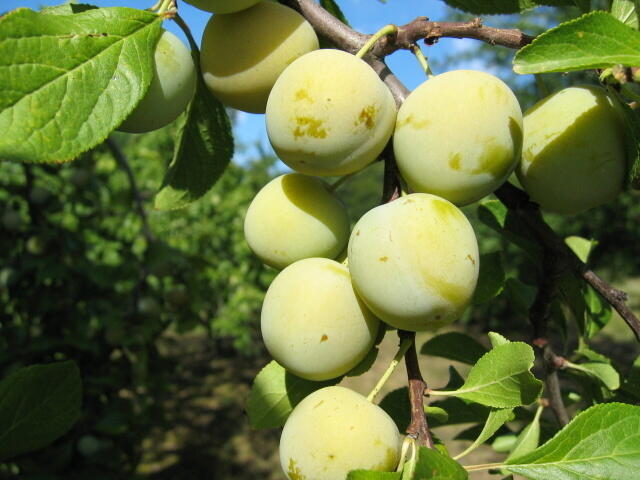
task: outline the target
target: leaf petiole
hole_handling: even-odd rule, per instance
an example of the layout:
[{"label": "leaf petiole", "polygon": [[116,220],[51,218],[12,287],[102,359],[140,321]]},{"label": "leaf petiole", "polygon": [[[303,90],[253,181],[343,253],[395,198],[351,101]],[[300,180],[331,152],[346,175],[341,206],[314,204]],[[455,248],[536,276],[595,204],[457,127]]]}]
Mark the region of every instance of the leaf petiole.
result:
[{"label": "leaf petiole", "polygon": [[367,397],[367,400],[373,402],[375,398],[379,393],[397,366],[401,361],[409,348],[413,342],[413,338],[405,338],[401,342],[397,352],[393,359],[390,363],[388,367],[379,380],[374,388]]},{"label": "leaf petiole", "polygon": [[397,25],[389,24],[382,28],[377,32],[370,37],[369,39],[361,48],[356,54],[356,57],[361,58],[368,53],[378,40],[383,37],[389,35],[393,35],[397,33],[398,29]]}]

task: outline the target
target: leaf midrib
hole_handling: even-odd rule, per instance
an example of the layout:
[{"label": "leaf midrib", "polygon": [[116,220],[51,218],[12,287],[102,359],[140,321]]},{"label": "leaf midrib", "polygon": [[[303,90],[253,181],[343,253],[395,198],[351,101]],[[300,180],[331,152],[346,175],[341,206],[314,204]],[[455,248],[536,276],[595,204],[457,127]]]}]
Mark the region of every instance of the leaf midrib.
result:
[{"label": "leaf midrib", "polygon": [[[37,94],[41,90],[53,83],[66,76],[70,75],[87,64],[97,59],[106,52],[109,52],[112,47],[119,46],[122,50],[122,43],[137,34],[143,29],[151,26],[154,22],[162,20],[160,16],[149,23],[145,23],[139,20],[133,19],[129,19],[127,20],[133,23],[141,23],[141,26],[132,31],[132,33],[126,36],[113,35],[121,38],[115,42],[112,43],[95,55],[82,62],[70,69],[51,79],[30,92],[27,93],[13,103],[5,107],[0,113],[0,114],[14,107],[19,103],[33,95]],[[27,38],[33,38],[52,37],[56,38],[60,35],[40,35]],[[5,37],[10,39],[14,39],[14,37]],[[17,37],[20,39],[27,37]]]},{"label": "leaf midrib", "polygon": [[594,457],[586,457],[577,459],[569,460],[556,461],[552,462],[536,463],[535,462],[524,464],[504,464],[504,468],[521,467],[550,466],[579,463],[595,461],[606,459],[611,459],[619,457],[632,456],[638,456],[640,453],[640,449],[637,450],[639,451],[627,453],[623,453],[616,455],[605,455]]}]

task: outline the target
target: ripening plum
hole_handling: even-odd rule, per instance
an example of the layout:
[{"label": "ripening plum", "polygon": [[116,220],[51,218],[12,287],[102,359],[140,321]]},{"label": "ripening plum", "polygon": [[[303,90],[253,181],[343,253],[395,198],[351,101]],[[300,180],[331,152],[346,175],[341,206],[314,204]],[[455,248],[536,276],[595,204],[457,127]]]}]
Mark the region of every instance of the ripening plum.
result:
[{"label": "ripening plum", "polygon": [[508,86],[495,76],[480,71],[458,70],[439,75],[423,83],[410,94],[398,112],[394,136],[394,150],[400,172],[413,191],[438,195],[459,206],[471,203],[491,193],[507,179],[516,167],[522,147],[522,113],[517,99]]},{"label": "ripening plum", "polygon": [[549,211],[564,214],[575,214],[613,200],[623,189],[627,167],[623,119],[604,90],[594,86],[583,86],[566,88],[542,100],[526,112],[524,120],[524,142],[522,160],[516,172],[522,185],[533,200]]},{"label": "ripening plum", "polygon": [[298,172],[322,176],[344,175],[359,170],[376,159],[384,148],[392,133],[396,115],[396,105],[390,92],[374,71],[367,63],[353,55],[342,51],[326,49],[309,53],[292,63],[281,75],[274,86],[267,103],[266,118],[267,133],[274,150],[287,165]]},{"label": "ripening plum", "polygon": [[281,466],[289,480],[345,480],[350,470],[361,469],[380,471],[394,471],[399,461],[402,438],[394,422],[385,411],[356,392],[340,386],[331,386],[313,392],[296,406],[287,420],[282,432],[279,449]]},{"label": "ripening plum", "polygon": [[335,378],[346,373],[358,364],[374,345],[379,326],[379,322],[359,299],[353,289],[348,269],[343,265],[332,260],[320,258],[309,258],[293,263],[278,274],[268,289],[262,306],[261,326],[264,343],[275,360],[292,373],[305,379],[319,381]]},{"label": "ripening plum", "polygon": [[471,225],[463,213],[449,201],[430,194],[417,193],[402,197],[390,203],[376,207],[365,214],[356,224],[351,234],[348,252],[349,268],[356,291],[374,314],[389,325],[403,330],[418,331],[436,328],[456,320],[470,302],[476,286],[479,269],[479,258],[477,241]]},{"label": "ripening plum", "polygon": [[184,0],[188,3],[202,10],[218,14],[225,14],[234,13],[248,8],[259,2],[261,0]]},{"label": "ripening plum", "polygon": [[319,47],[317,36],[309,23],[296,11],[275,2],[263,1],[251,7],[236,13],[212,16],[205,28],[202,40],[201,55],[201,65],[205,82],[213,94],[225,104],[236,109],[253,113],[264,113],[268,96],[277,78],[288,65],[299,57]]},{"label": "ripening plum", "polygon": [[186,108],[195,93],[196,81],[196,69],[190,52],[178,37],[169,31],[164,31],[157,43],[154,56],[154,76],[146,94],[132,112],[118,129],[125,132],[134,133],[141,133],[155,130],[167,125],[176,119]]},{"label": "ripening plum", "polygon": [[251,249],[263,262],[277,269],[281,269],[298,260],[313,257],[336,258],[346,246],[348,241],[350,224],[345,205],[329,190],[329,185],[320,179],[300,174],[286,174],[273,180],[263,187],[253,200],[246,214],[244,226],[245,237]]}]

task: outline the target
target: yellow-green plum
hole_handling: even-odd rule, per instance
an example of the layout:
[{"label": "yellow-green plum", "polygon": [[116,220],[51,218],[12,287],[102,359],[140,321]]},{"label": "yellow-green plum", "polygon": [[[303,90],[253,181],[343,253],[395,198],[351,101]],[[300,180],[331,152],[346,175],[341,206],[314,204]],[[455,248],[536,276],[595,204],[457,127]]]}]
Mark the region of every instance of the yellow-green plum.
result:
[{"label": "yellow-green plum", "polygon": [[248,8],[259,2],[261,0],[184,0],[188,3],[202,10],[218,14],[225,14],[234,13]]},{"label": "yellow-green plum", "polygon": [[358,393],[340,386],[332,386],[317,390],[309,395],[296,406],[287,420],[282,432],[279,451],[281,465],[289,480],[345,480],[350,470],[361,469],[380,471],[394,471],[399,461],[402,439],[395,424],[386,412]]},{"label": "yellow-green plum", "polygon": [[438,195],[460,206],[471,203],[491,193],[505,181],[517,166],[522,146],[522,113],[516,97],[507,85],[495,76],[480,71],[458,70],[438,75],[422,84],[409,95],[399,110],[396,123],[393,146],[400,172],[413,191]]},{"label": "yellow-green plum", "polygon": [[281,269],[298,260],[313,257],[336,258],[346,246],[349,236],[350,222],[345,206],[336,195],[332,193],[328,184],[319,178],[294,173],[283,175],[269,182],[256,196],[249,207],[245,218],[244,231],[246,240],[253,252],[265,263],[277,269]]},{"label": "yellow-green plum", "polygon": [[196,81],[196,69],[190,52],[177,36],[164,30],[157,44],[154,56],[154,76],[148,90],[143,98],[126,120],[120,125],[119,130],[131,133],[142,133],[158,129],[174,121],[186,108],[195,93]]},{"label": "yellow-green plum", "polygon": [[275,360],[292,373],[305,379],[319,381],[334,378],[347,373],[362,360],[373,346],[380,323],[359,299],[353,289],[348,269],[343,265],[329,259],[309,258],[293,263],[278,274],[268,289],[263,303],[261,315],[261,327],[264,343]]},{"label": "yellow-green plum", "polygon": [[272,146],[282,160],[291,168],[301,173],[323,176],[342,175],[357,171],[373,161],[382,152],[392,133],[396,115],[396,105],[390,92],[374,71],[367,63],[351,54],[342,51],[326,49],[309,53],[292,63],[277,80],[269,97],[266,113],[267,132]]},{"label": "yellow-green plum", "polygon": [[205,82],[213,94],[228,106],[251,113],[264,113],[268,96],[277,78],[288,65],[299,57],[318,48],[318,39],[311,25],[297,12],[276,2],[263,1],[247,9],[234,13],[212,16],[205,28],[202,40],[201,53],[201,66]]},{"label": "yellow-green plum", "polygon": [[624,131],[625,127],[618,111],[604,90],[593,86],[566,88],[542,100],[526,112],[524,120],[524,142],[522,160],[516,172],[522,185],[533,200],[546,210],[563,214],[575,214],[613,200],[623,188],[627,166]]},{"label": "yellow-green plum", "polygon": [[471,300],[477,281],[479,269],[479,258],[477,242],[473,229],[464,214],[455,205],[444,199],[430,194],[414,193],[370,210],[356,224],[351,234],[348,251],[349,267],[355,289],[373,313],[389,325],[403,330],[416,331],[430,330],[452,322],[458,318]]}]

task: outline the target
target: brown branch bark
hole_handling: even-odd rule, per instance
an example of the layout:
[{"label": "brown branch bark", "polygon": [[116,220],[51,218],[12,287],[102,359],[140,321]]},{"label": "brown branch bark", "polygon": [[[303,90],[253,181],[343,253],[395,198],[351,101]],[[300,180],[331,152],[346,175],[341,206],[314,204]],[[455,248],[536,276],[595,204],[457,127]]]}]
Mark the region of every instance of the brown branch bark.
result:
[{"label": "brown branch bark", "polygon": [[565,261],[557,256],[555,250],[543,247],[543,258],[542,273],[537,294],[529,312],[529,320],[533,327],[534,335],[533,343],[537,348],[538,356],[544,365],[545,385],[549,405],[554,413],[558,422],[562,427],[569,423],[569,416],[563,401],[560,383],[557,371],[564,367],[565,362],[564,358],[557,355],[554,351],[549,339],[549,326],[552,314],[552,304],[559,294],[559,282],[568,267]]},{"label": "brown branch bark", "polygon": [[405,355],[405,363],[407,371],[409,390],[409,397],[411,408],[411,421],[406,431],[407,435],[415,439],[418,445],[434,448],[434,444],[433,439],[430,433],[426,417],[424,411],[424,397],[427,391],[427,385],[422,377],[418,362],[415,344],[415,332],[399,331],[398,333],[401,338],[411,338],[412,342],[411,346],[407,351]]},{"label": "brown branch bark", "polygon": [[[382,58],[400,49],[408,49],[422,39],[428,44],[434,44],[439,38],[469,38],[514,49],[518,49],[530,43],[535,38],[515,29],[503,29],[484,26],[481,19],[477,18],[468,22],[434,22],[423,16],[417,18],[405,25],[399,26],[397,34],[381,40],[372,51],[372,55],[378,58]],[[288,0],[289,5],[301,12],[318,33],[342,49],[354,53],[365,43],[370,36],[356,31],[342,23],[313,0]]]},{"label": "brown branch bark", "polygon": [[526,193],[509,183],[504,183],[494,194],[516,215],[525,223],[535,237],[536,241],[545,249],[551,251],[559,261],[566,262],[569,268],[581,277],[603,297],[618,313],[625,321],[633,332],[639,342],[640,340],[640,321],[626,304],[627,297],[626,293],[613,287],[603,280],[584,263],[574,253],[544,220],[537,205],[530,201]]}]

